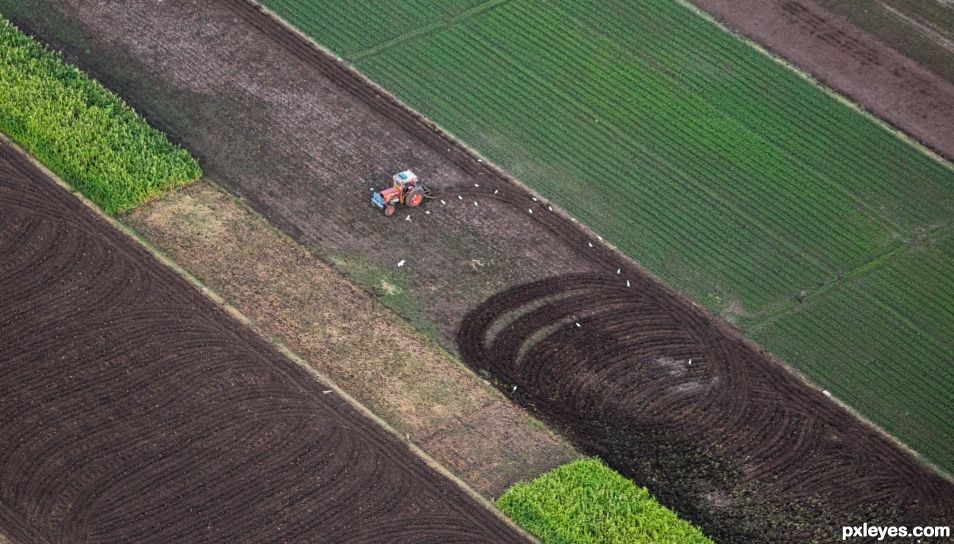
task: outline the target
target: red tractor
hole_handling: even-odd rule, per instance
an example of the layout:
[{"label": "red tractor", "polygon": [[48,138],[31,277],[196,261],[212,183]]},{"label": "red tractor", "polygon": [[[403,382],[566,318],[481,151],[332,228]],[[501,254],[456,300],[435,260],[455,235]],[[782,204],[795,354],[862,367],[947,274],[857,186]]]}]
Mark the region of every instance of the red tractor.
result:
[{"label": "red tractor", "polygon": [[427,198],[433,197],[431,191],[424,183],[419,181],[416,175],[410,169],[394,175],[392,186],[383,190],[373,192],[371,198],[372,204],[382,210],[387,217],[395,213],[397,205],[402,204],[409,207],[417,207]]}]

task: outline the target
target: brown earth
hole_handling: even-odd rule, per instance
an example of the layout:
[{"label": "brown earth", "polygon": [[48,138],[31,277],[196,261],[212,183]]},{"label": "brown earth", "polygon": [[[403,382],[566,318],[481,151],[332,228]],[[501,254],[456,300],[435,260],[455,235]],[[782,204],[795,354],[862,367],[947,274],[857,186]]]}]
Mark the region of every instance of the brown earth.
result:
[{"label": "brown earth", "polygon": [[954,84],[874,38],[843,17],[832,13],[812,0],[689,0],[695,5],[712,15],[730,29],[751,39],[814,77],[949,160],[954,160]]},{"label": "brown earth", "polygon": [[36,169],[5,144],[0,149],[0,481],[0,528],[14,543],[327,542],[522,542],[526,539],[407,449],[402,441],[376,425],[301,368],[233,319],[190,285]]},{"label": "brown earth", "polygon": [[[18,20],[68,53],[199,156],[211,177],[245,198],[268,219],[374,292],[382,271],[405,259],[401,297],[387,302],[421,327],[430,327],[449,350],[457,344],[469,365],[493,372],[497,387],[559,426],[588,451],[601,454],[619,470],[645,484],[718,540],[733,542],[793,542],[834,540],[843,524],[880,523],[886,525],[952,519],[954,486],[763,354],[722,323],[683,300],[530,193],[478,159],[359,76],[240,1],[86,2],[59,0],[49,7],[71,23],[67,30],[43,17],[21,12]],[[406,166],[428,175],[442,198],[409,215],[386,219],[367,205],[368,189]],[[704,363],[689,372],[688,357],[697,357]]]},{"label": "brown earth", "polygon": [[[149,241],[253,320],[266,335],[277,337],[310,364],[483,494],[494,498],[518,481],[531,479],[579,456],[573,448],[485,383],[422,334],[296,242],[274,228],[232,196],[204,181],[138,208],[123,219]],[[396,266],[381,272],[377,290],[382,297],[397,297],[402,284]]]}]

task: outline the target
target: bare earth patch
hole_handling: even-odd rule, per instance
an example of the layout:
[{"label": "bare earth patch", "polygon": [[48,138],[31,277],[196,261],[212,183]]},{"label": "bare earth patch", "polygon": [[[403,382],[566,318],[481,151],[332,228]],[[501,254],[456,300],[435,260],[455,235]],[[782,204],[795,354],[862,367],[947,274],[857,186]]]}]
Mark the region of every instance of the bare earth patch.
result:
[{"label": "bare earth patch", "polygon": [[[516,481],[530,478],[578,457],[574,449],[465,368],[426,337],[292,239],[270,226],[266,220],[226,193],[204,182],[131,212],[125,219],[150,241],[252,319],[269,335],[274,335],[334,381],[482,493],[495,497]],[[390,284],[384,289],[400,289]]]}]

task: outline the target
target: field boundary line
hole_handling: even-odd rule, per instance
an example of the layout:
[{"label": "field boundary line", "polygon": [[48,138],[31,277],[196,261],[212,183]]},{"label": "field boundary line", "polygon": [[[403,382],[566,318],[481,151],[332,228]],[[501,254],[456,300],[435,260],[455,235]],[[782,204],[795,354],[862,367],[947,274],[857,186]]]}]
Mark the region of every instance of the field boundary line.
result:
[{"label": "field boundary line", "polygon": [[950,161],[904,131],[866,109],[863,105],[854,101],[817,79],[808,72],[800,68],[788,60],[774,53],[748,37],[731,29],[706,11],[694,5],[688,0],[673,0],[678,4],[754,49],[766,57],[798,75],[839,102],[857,112],[949,170],[954,172],[954,162]]},{"label": "field boundary line", "polygon": [[749,333],[754,333],[788,316],[796,314],[810,307],[830,291],[838,287],[849,286],[857,279],[865,276],[884,265],[889,260],[909,253],[912,249],[906,242],[899,241],[885,251],[871,258],[848,270],[834,280],[823,284],[806,296],[802,301],[790,302],[783,306],[771,311],[759,314],[752,321],[753,325],[745,329]]},{"label": "field boundary line", "polygon": [[[134,229],[117,219],[106,214],[94,203],[58,177],[23,149],[10,140],[5,134],[0,133],[0,141],[9,145],[45,175],[76,198],[99,217],[144,248],[152,257],[184,279],[201,294],[225,311],[229,317],[236,320],[276,349],[280,354],[293,362],[347,403],[352,408],[404,444],[410,451],[430,468],[456,485],[470,497],[519,534],[532,542],[540,542],[504,514],[489,500],[410,440],[344,390],[288,347],[280,340],[265,334],[255,321],[230,304],[221,296],[143,237]],[[0,544],[7,544],[0,539]]]},{"label": "field boundary line", "polygon": [[932,41],[942,46],[942,48],[954,53],[954,43],[948,35],[929,22],[919,21],[882,1],[879,2],[883,9],[894,15],[899,19],[925,34]]},{"label": "field boundary line", "polygon": [[[911,254],[917,250],[907,241],[898,241],[894,246],[851,269],[835,280],[824,284],[816,290],[809,294],[803,301],[790,303],[778,309],[762,314],[752,320],[753,326],[747,328],[746,332],[753,333],[773,324],[780,319],[799,313],[819,300],[821,296],[831,290],[842,286],[854,289],[853,285],[859,279],[885,266],[889,261],[902,258]],[[925,234],[927,240],[946,240],[954,231],[954,224],[946,224]],[[912,327],[919,331],[920,327]]]},{"label": "field boundary line", "polygon": [[[432,23],[416,28],[395,37],[364,48],[349,54],[342,53],[343,58],[347,59],[349,64],[376,56],[395,46],[415,38],[436,32],[442,32],[462,23],[473,17],[478,16],[509,2],[512,0],[487,0],[482,3],[455,14],[449,14]],[[268,9],[261,5],[258,7]]]},{"label": "field boundary line", "polygon": [[[823,387],[745,335],[742,331],[665,283],[655,274],[600,236],[592,229],[574,218],[559,206],[553,205],[553,212],[566,221],[570,221],[596,244],[600,244],[620,260],[631,266],[657,285],[663,292],[671,294],[701,313],[703,317],[713,322],[720,332],[735,340],[739,341],[763,356],[771,363],[779,365],[808,387],[820,393],[824,391]],[[339,60],[338,65],[381,97],[400,107],[409,118],[434,132],[435,136],[464,152],[480,167],[513,184],[531,196],[546,202],[551,200],[528,186],[452,134],[409,106],[392,93],[370,79],[352,64]],[[945,471],[912,448],[837,398],[828,397],[861,423],[880,435],[909,455],[916,461],[929,468],[942,477],[954,483],[954,475]],[[256,0],[230,0],[249,5],[330,60],[339,59],[334,53],[292,25],[273,11]],[[863,110],[858,110],[895,132],[924,152],[954,172],[954,164],[948,162],[936,153]],[[856,109],[860,107],[826,87],[822,87],[840,100]],[[398,118],[393,121],[403,127],[405,120]],[[675,0],[683,5],[686,0]],[[442,148],[434,149],[443,154]],[[770,58],[776,58],[766,51]],[[745,41],[759,47],[749,40]],[[455,163],[452,157],[446,155]]]}]

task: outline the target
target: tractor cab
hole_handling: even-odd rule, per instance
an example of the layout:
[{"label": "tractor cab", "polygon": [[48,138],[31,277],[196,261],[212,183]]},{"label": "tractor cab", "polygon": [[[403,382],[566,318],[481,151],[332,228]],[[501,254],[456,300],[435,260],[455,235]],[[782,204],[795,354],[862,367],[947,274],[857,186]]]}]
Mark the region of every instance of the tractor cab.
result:
[{"label": "tractor cab", "polygon": [[415,207],[431,196],[431,192],[425,184],[419,182],[418,178],[411,170],[405,170],[394,175],[392,179],[392,186],[379,192],[373,192],[371,200],[373,205],[381,209],[387,217],[394,214],[399,203],[409,207]]},{"label": "tractor cab", "polygon": [[393,175],[394,188],[401,188],[405,193],[408,188],[412,188],[417,185],[418,179],[416,175],[410,170],[406,170]]}]

